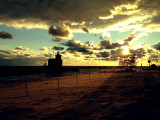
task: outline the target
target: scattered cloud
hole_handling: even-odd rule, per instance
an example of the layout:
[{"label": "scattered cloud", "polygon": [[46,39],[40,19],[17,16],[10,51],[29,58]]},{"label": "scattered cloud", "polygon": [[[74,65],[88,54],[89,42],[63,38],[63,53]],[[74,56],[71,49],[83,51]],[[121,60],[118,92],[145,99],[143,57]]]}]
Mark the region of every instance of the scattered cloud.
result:
[{"label": "scattered cloud", "polygon": [[63,40],[60,38],[56,38],[55,36],[55,38],[51,40],[54,42],[61,42]]},{"label": "scattered cloud", "polygon": [[77,40],[70,40],[64,43],[61,44],[68,47],[66,50],[71,53],[79,52],[83,54],[93,54],[93,53],[90,49],[89,51],[91,43],[89,42],[87,42],[84,44]]},{"label": "scattered cloud", "polygon": [[13,38],[12,34],[11,34],[7,32],[3,31],[1,32],[0,33],[0,38],[5,39],[13,39]]},{"label": "scattered cloud", "polygon": [[138,59],[141,59],[146,56],[146,52],[147,53],[144,48],[139,48],[137,49],[133,50],[135,49],[131,49],[131,53],[135,53]]},{"label": "scattered cloud", "polygon": [[100,52],[96,54],[96,57],[102,57],[106,58],[110,56],[110,53],[105,51],[104,52]]},{"label": "scattered cloud", "polygon": [[132,33],[128,34],[128,37],[123,40],[124,44],[123,42],[124,47],[126,45],[127,46],[131,45],[129,43],[134,40],[134,39],[138,37],[138,34],[134,33]]},{"label": "scattered cloud", "polygon": [[66,42],[62,43],[62,45],[70,47],[83,47],[83,45],[80,41],[76,40],[69,40]]},{"label": "scattered cloud", "polygon": [[55,46],[51,49],[54,50],[64,50],[64,47],[61,47]]},{"label": "scattered cloud", "polygon": [[151,62],[158,62],[160,58],[160,56],[157,54],[153,54],[149,56],[148,60],[151,60]]},{"label": "scattered cloud", "polygon": [[111,33],[107,31],[105,33],[104,31],[101,37],[100,35],[100,39],[103,40],[104,40],[104,37],[106,37],[110,38],[111,37]]},{"label": "scattered cloud", "polygon": [[61,25],[56,27],[50,26],[48,30],[48,33],[53,36],[58,38],[69,39],[72,37],[72,34],[69,28],[70,27],[64,24]]},{"label": "scattered cloud", "polygon": [[32,66],[39,65],[43,65],[44,63],[44,61],[48,60],[48,58],[52,57],[52,54],[50,53],[37,53],[29,51],[19,50],[14,50],[16,49],[10,50],[8,50],[0,49],[0,65],[14,66],[25,65]]},{"label": "scattered cloud", "polygon": [[106,40],[103,40],[99,42],[95,49],[95,50],[98,49],[96,50],[109,49],[114,49],[122,46],[123,45],[117,42],[116,43],[112,43],[110,39]]},{"label": "scattered cloud", "polygon": [[152,45],[152,46],[154,49],[159,50],[160,50],[160,42],[156,43],[158,44]]},{"label": "scattered cloud", "polygon": [[147,49],[147,51],[149,54],[154,53],[156,52],[152,49]]},{"label": "scattered cloud", "polygon": [[110,53],[110,60],[113,61],[117,61],[119,58],[120,57],[124,56],[123,55],[123,49],[117,49],[115,50],[111,50]]},{"label": "scattered cloud", "polygon": [[45,46],[40,49],[42,51],[48,51],[48,47]]},{"label": "scattered cloud", "polygon": [[23,48],[23,46],[17,46],[16,45],[15,50],[19,50],[26,51],[30,49],[28,48]]},{"label": "scattered cloud", "polygon": [[82,30],[87,33],[89,33],[89,31],[86,27],[82,27]]}]

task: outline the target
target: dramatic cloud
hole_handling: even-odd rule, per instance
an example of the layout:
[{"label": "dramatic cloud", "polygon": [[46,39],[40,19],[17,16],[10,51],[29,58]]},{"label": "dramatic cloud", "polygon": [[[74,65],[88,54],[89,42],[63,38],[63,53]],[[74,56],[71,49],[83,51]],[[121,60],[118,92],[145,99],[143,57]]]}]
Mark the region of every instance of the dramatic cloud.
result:
[{"label": "dramatic cloud", "polygon": [[64,47],[61,47],[55,46],[51,49],[54,50],[64,50]]},{"label": "dramatic cloud", "polygon": [[131,53],[135,53],[137,57],[137,58],[141,59],[141,58],[145,57],[146,53],[147,53],[144,48],[139,48],[135,50],[133,50],[132,48]]},{"label": "dramatic cloud", "polygon": [[154,62],[158,62],[160,58],[160,56],[157,54],[153,54],[149,56],[148,60],[151,60],[151,63],[153,61]]},{"label": "dramatic cloud", "polygon": [[70,40],[65,43],[62,43],[62,45],[70,47],[66,49],[67,51],[71,53],[80,52],[83,54],[93,54],[93,52],[89,50],[90,48],[90,44],[92,43],[88,42],[87,42],[84,44],[79,41],[75,40]]},{"label": "dramatic cloud", "polygon": [[152,45],[152,46],[154,49],[159,50],[160,50],[160,42],[156,43],[158,44]]},{"label": "dramatic cloud", "polygon": [[[0,24],[12,25],[13,26],[17,27],[38,28],[36,27],[42,28],[46,28],[51,25],[57,26],[60,23],[65,23],[67,24],[74,29],[83,28],[81,27],[85,25],[88,29],[88,27],[93,28],[106,28],[106,26],[110,26],[114,24],[119,23],[131,17],[132,14],[136,14],[137,5],[139,5],[139,4],[136,2],[141,0],[129,0],[131,1],[123,0],[99,0],[101,1],[95,0],[88,1],[84,0],[62,0],[64,1],[58,0],[47,0],[43,1],[39,0],[30,1],[26,0],[6,0],[4,1],[0,1],[0,17],[1,21]],[[119,10],[117,10],[117,8],[122,8]],[[130,6],[132,7],[125,7],[127,6],[131,5]],[[140,5],[139,10],[140,9],[142,9]],[[125,11],[127,13],[124,15]],[[109,19],[106,18],[111,18]]]},{"label": "dramatic cloud", "polygon": [[68,39],[72,37],[72,34],[69,28],[70,27],[64,24],[61,25],[56,27],[50,26],[48,30],[48,33],[53,36],[59,38],[63,38],[66,39],[64,38]]},{"label": "dramatic cloud", "polygon": [[26,51],[30,49],[28,48],[23,48],[23,46],[16,46],[15,49],[18,50]]},{"label": "dramatic cloud", "polygon": [[13,38],[12,34],[2,31],[1,33],[0,31],[0,38],[5,39],[13,39]]},{"label": "dramatic cloud", "polygon": [[123,55],[123,49],[118,49],[116,50],[111,50],[110,55],[111,53],[110,58],[110,60],[113,61],[117,61],[119,58],[120,57],[124,56]]},{"label": "dramatic cloud", "polygon": [[[93,32],[97,33],[101,31],[108,30],[131,31],[129,30],[142,31],[159,31],[160,19],[160,11],[159,6],[160,8],[159,0],[101,0],[89,0],[91,1],[83,0],[36,0],[32,1],[24,0],[0,0],[0,24],[8,25],[20,28],[24,27],[29,28],[40,28],[47,29],[50,25],[56,26],[64,23],[69,26],[71,30],[83,31],[81,30],[85,25],[85,29],[82,29],[86,32]],[[54,36],[66,38],[67,35],[62,34],[59,36],[54,30],[53,34]],[[51,29],[56,29],[55,27]]]},{"label": "dramatic cloud", "polygon": [[110,39],[106,40],[104,40],[100,41],[95,49],[100,49],[98,50],[107,49],[114,49],[118,47],[121,47],[122,45],[116,42],[117,43],[111,43]]},{"label": "dramatic cloud", "polygon": [[89,33],[89,31],[86,27],[82,27],[82,30],[87,33]]}]

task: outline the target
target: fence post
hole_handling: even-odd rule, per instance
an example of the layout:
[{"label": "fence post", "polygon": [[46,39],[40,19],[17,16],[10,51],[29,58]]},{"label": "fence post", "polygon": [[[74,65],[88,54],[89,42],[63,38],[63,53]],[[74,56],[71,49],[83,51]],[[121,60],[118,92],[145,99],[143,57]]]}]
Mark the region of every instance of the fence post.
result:
[{"label": "fence post", "polygon": [[77,72],[76,73],[76,79],[78,85],[78,83]]},{"label": "fence post", "polygon": [[25,84],[26,92],[26,96],[28,96],[28,89],[27,80],[27,76],[25,71]]}]

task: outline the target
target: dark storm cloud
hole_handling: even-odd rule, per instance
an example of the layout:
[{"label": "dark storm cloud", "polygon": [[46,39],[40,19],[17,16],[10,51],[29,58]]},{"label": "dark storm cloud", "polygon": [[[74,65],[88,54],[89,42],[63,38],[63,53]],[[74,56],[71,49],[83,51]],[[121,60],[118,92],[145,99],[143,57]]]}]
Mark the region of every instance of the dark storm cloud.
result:
[{"label": "dark storm cloud", "polygon": [[147,26],[151,25],[151,29],[154,29],[154,26],[155,28],[157,24],[158,26],[157,25],[158,29],[160,28],[158,27],[160,23],[160,8],[159,10],[160,6],[160,1],[158,0],[142,0],[136,5],[138,5],[138,9],[142,11],[141,12],[149,15],[148,19],[149,18],[150,19],[146,22],[142,23],[143,27],[147,27]]},{"label": "dark storm cloud", "polygon": [[[14,23],[26,24],[26,28],[27,27],[27,23],[32,23],[41,25],[41,23],[42,23],[48,26],[53,25],[58,25],[59,23],[70,22],[79,23],[79,24],[85,21],[86,26],[87,25],[91,25],[92,29],[94,26],[94,28],[99,26],[105,23],[108,25],[113,24],[111,23],[115,20],[108,20],[108,22],[99,20],[98,16],[107,16],[111,15],[111,10],[114,10],[116,6],[128,4],[134,4],[136,0],[129,0],[131,1],[123,0],[1,0],[0,3],[0,18],[2,23],[6,24],[15,25]],[[120,19],[121,21],[122,16],[116,16],[119,23]],[[125,19],[124,15],[123,18]]]},{"label": "dark storm cloud", "polygon": [[158,44],[152,45],[152,46],[154,49],[159,50],[160,50],[160,42],[156,43]]},{"label": "dark storm cloud", "polygon": [[56,27],[50,26],[48,30],[48,33],[53,36],[59,38],[67,38],[67,39],[71,37],[72,35],[71,30],[70,32],[69,27],[64,24],[60,25],[62,26],[58,26]]},{"label": "dark storm cloud", "polygon": [[111,43],[110,39],[106,40],[104,40],[100,41],[95,49],[95,50],[98,49],[100,50],[105,49],[114,49],[118,47],[119,47],[123,46],[117,42],[115,43]]},{"label": "dark storm cloud", "polygon": [[86,27],[82,27],[82,30],[87,33],[89,33],[89,31]]},{"label": "dark storm cloud", "polygon": [[64,50],[64,47],[61,47],[55,46],[51,49],[54,50]]},{"label": "dark storm cloud", "polygon": [[11,34],[7,32],[3,31],[1,32],[0,33],[0,38],[5,39],[13,39],[13,38],[12,34]]}]

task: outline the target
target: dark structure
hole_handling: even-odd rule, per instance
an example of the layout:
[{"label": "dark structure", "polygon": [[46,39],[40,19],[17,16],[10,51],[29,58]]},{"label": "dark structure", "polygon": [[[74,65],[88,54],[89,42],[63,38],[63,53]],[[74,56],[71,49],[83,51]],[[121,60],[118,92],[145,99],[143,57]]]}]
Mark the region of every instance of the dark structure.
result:
[{"label": "dark structure", "polygon": [[152,64],[150,68],[152,70],[156,70],[156,65],[154,64]]},{"label": "dark structure", "polygon": [[48,60],[48,68],[50,73],[54,74],[58,74],[62,73],[62,62],[63,62],[61,58],[61,56],[58,51],[56,56],[55,54],[55,59],[53,59],[53,58]]}]

